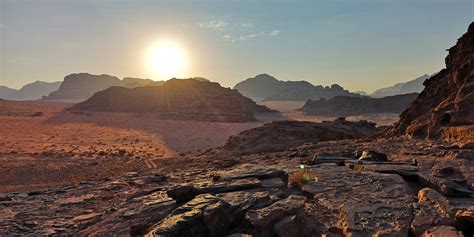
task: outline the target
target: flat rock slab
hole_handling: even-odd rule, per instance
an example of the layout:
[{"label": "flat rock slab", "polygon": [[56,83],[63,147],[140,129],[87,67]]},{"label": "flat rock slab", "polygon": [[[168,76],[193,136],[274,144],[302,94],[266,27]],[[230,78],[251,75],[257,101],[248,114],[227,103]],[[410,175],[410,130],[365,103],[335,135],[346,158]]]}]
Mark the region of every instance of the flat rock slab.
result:
[{"label": "flat rock slab", "polygon": [[317,166],[308,168],[310,172],[311,178],[309,182],[301,186],[303,193],[314,198],[319,203],[326,208],[335,212],[339,212],[343,229],[347,235],[360,236],[364,236],[376,234],[408,235],[412,213],[412,205],[415,199],[409,187],[400,175],[392,174],[387,174],[371,172],[357,172],[342,166]]},{"label": "flat rock slab", "polygon": [[418,167],[410,165],[390,164],[354,164],[352,168],[356,171],[369,171],[381,173],[392,174],[397,174],[402,176],[405,177],[409,176],[416,177],[417,174],[419,170]]},{"label": "flat rock slab", "polygon": [[228,229],[228,228],[232,221],[232,217],[230,213],[230,204],[215,196],[210,194],[203,194],[196,197],[182,206],[175,209],[162,221],[154,227],[144,236],[167,236],[171,237],[176,236],[224,236]]}]

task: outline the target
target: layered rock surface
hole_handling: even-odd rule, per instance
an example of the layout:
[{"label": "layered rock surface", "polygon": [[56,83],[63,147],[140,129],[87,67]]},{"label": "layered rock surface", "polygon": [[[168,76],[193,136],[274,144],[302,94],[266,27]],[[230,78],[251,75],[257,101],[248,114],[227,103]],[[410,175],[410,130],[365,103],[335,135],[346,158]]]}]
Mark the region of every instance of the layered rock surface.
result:
[{"label": "layered rock surface", "polygon": [[[410,234],[434,236],[438,233],[471,233],[472,210],[448,201],[437,191],[427,188],[423,182],[413,177],[429,175],[414,163],[393,160],[390,154],[387,161],[366,161],[332,152],[318,152],[319,148],[304,147],[298,148],[301,155],[303,150],[315,155],[316,159],[325,159],[325,163],[308,164],[302,169],[293,165],[313,158],[290,157],[288,152],[276,153],[271,160],[259,155],[227,157],[190,157],[185,160],[163,160],[155,171],[140,173],[132,173],[104,180],[84,182],[60,188],[19,193],[1,194],[0,199],[0,235],[30,234],[39,235],[111,235],[184,236],[368,236],[376,235],[406,236]],[[356,165],[379,166],[384,169],[358,170]],[[411,166],[411,176],[396,174],[400,170],[407,170],[406,166]],[[302,170],[309,176],[302,181],[297,177]],[[356,153],[358,151],[348,151],[343,154]],[[466,193],[464,197],[473,197]]]},{"label": "layered rock surface", "polygon": [[70,110],[75,111],[119,112],[154,113],[158,116],[165,118],[211,121],[241,122],[255,120],[254,113],[275,112],[264,106],[258,105],[250,99],[243,96],[236,91],[228,88],[223,88],[217,83],[200,80],[188,79],[172,79],[159,86],[150,86],[134,88],[114,87],[99,92],[86,101],[73,106]]}]

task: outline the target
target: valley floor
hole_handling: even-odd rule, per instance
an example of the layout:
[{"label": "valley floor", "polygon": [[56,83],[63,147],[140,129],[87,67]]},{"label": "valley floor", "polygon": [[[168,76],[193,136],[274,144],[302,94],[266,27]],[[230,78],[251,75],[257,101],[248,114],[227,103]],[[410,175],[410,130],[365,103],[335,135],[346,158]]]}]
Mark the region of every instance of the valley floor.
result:
[{"label": "valley floor", "polygon": [[[300,107],[301,102],[265,102],[269,107],[282,111],[282,115],[258,116],[258,121],[246,123],[228,123],[164,120],[159,120],[150,115],[141,115],[121,113],[90,113],[76,114],[63,111],[73,104],[63,103],[28,101],[23,102],[0,101],[0,193],[62,186],[68,184],[76,184],[81,181],[99,179],[133,171],[142,171],[157,167],[156,161],[164,158],[197,155],[209,149],[224,145],[230,135],[235,135],[244,130],[260,126],[267,122],[284,119],[312,121],[333,120],[333,117],[313,117],[303,116],[293,110]],[[383,125],[392,120],[396,115],[369,116],[355,117],[347,120],[369,119]],[[43,116],[31,116],[37,112],[42,112]]]}]

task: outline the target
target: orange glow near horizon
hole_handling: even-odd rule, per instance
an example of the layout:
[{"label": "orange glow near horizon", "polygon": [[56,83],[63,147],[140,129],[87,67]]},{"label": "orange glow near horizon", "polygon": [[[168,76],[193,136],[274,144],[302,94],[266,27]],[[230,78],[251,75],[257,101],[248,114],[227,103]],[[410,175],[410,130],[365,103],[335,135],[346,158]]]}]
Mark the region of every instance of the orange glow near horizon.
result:
[{"label": "orange glow near horizon", "polygon": [[146,59],[149,70],[153,78],[165,80],[169,79],[173,77],[182,77],[186,74],[186,70],[188,65],[188,58],[185,50],[178,44],[172,41],[164,41],[152,45],[148,50]]}]

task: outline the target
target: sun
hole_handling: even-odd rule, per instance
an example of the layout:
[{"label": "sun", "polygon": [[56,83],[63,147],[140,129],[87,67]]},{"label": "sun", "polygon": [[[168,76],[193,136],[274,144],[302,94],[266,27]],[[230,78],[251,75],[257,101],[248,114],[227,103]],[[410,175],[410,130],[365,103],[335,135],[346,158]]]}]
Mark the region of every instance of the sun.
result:
[{"label": "sun", "polygon": [[169,79],[173,77],[178,77],[182,76],[185,72],[187,61],[185,50],[176,43],[172,42],[162,42],[152,45],[149,50],[147,60],[150,70],[155,77],[159,77],[162,79]]}]

